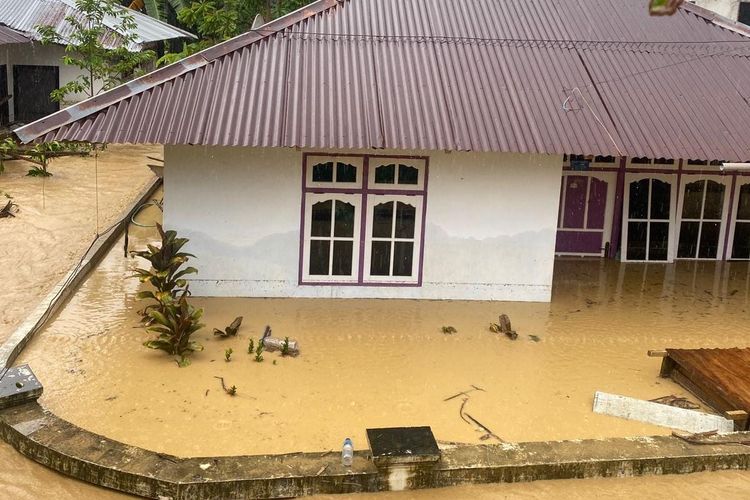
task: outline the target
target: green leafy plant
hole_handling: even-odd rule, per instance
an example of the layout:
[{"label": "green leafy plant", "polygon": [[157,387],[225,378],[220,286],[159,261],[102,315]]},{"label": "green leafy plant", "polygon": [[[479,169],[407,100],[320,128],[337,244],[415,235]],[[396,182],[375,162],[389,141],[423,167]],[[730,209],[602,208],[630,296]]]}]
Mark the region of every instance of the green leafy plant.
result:
[{"label": "green leafy plant", "polygon": [[37,177],[48,177],[52,175],[48,170],[48,165],[54,158],[68,156],[88,156],[94,148],[93,144],[84,142],[54,141],[36,144],[32,146],[20,145],[10,137],[0,141],[0,173],[4,172],[4,162],[10,160],[20,160],[33,164],[27,175]]},{"label": "green leafy plant", "polygon": [[229,348],[225,350],[225,360],[226,362],[230,362],[231,361],[231,357],[233,353],[233,349],[231,348]]},{"label": "green leafy plant", "polygon": [[[57,25],[41,25],[36,27],[43,44],[59,44],[65,46],[65,54],[62,59],[65,65],[77,67],[82,70],[80,75],[51,93],[51,99],[64,103],[68,95],[80,94],[91,97],[127,81],[142,72],[141,68],[156,58],[156,52],[149,50],[140,50],[135,19],[128,9],[122,8],[113,0],[75,0],[77,15],[71,15],[64,18],[71,28],[64,36],[57,32]],[[115,21],[106,25],[105,19]]]},{"label": "green leafy plant", "polygon": [[153,299],[155,303],[148,305],[140,312],[143,322],[147,324],[151,322],[153,318],[148,314],[152,310],[162,311],[167,303],[172,301],[183,291],[187,291],[187,275],[197,273],[197,269],[193,267],[181,268],[194,255],[181,251],[182,247],[190,240],[186,238],[178,238],[176,232],[171,230],[165,232],[161,224],[156,224],[157,229],[161,237],[161,246],[148,244],[146,250],[131,252],[134,256],[140,257],[151,263],[151,269],[135,268],[135,276],[143,283],[147,283],[154,287],[155,291],[142,291],[137,294],[137,298],[143,300]]},{"label": "green leafy plant", "polygon": [[203,346],[196,342],[190,340],[190,336],[204,326],[200,321],[203,313],[203,309],[197,309],[188,303],[189,289],[185,276],[198,271],[192,267],[182,268],[193,255],[180,250],[189,240],[185,238],[178,238],[175,231],[166,231],[157,223],[157,229],[161,237],[161,245],[147,245],[147,250],[131,252],[131,255],[140,257],[151,263],[151,269],[136,268],[134,276],[142,283],[150,284],[155,290],[140,291],[137,295],[137,299],[154,301],[139,311],[147,331],[158,334],[157,339],[144,342],[145,347],[162,350],[171,355],[180,356],[179,366],[186,366],[189,362],[187,356],[193,352],[203,350]]},{"label": "green leafy plant", "polygon": [[182,51],[167,53],[157,61],[157,65],[169,64],[191,55],[204,49],[250,30],[257,15],[261,15],[264,19],[269,20],[284,15],[312,2],[314,0],[195,0],[176,8],[178,23],[199,36],[199,40],[183,44]]},{"label": "green leafy plant", "polygon": [[257,348],[255,352],[255,361],[258,362],[262,362],[264,359],[262,354],[264,350],[265,346],[265,342],[261,339],[258,344]]},{"label": "green leafy plant", "polygon": [[152,308],[148,314],[152,321],[146,330],[159,336],[155,339],[146,341],[143,345],[149,348],[162,350],[171,355],[176,355],[180,357],[179,366],[187,366],[189,362],[187,356],[193,352],[203,350],[203,346],[196,342],[190,340],[191,335],[204,326],[200,321],[203,313],[203,309],[196,309],[188,303],[187,298],[189,292],[187,287],[176,300],[170,298],[163,301],[161,309]]},{"label": "green leafy plant", "polygon": [[248,347],[248,351],[247,349],[248,354],[254,354],[255,349],[254,347],[254,343],[253,339],[250,339],[249,342]]},{"label": "green leafy plant", "polygon": [[286,356],[290,355],[289,338],[290,337],[285,337],[285,339],[281,347],[281,351],[280,351],[282,356]]}]

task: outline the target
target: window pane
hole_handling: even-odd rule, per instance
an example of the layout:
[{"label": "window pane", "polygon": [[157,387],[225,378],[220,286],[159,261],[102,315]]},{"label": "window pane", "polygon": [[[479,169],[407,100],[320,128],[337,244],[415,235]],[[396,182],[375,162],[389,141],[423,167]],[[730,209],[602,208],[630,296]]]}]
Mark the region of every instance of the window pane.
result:
[{"label": "window pane", "polygon": [[370,275],[375,276],[390,276],[390,262],[391,242],[373,241],[372,243]]},{"label": "window pane", "polygon": [[706,190],[707,188],[703,217],[705,219],[713,219],[718,220],[722,218],[725,186],[722,184],[712,181],[707,181]]},{"label": "window pane", "polygon": [[750,184],[745,184],[740,188],[739,195],[739,202],[738,206],[737,219],[742,220],[750,220]]},{"label": "window pane", "polygon": [[333,200],[327,200],[327,201],[315,203],[312,208],[311,236],[316,236],[331,237],[331,221]]},{"label": "window pane", "polygon": [[330,240],[311,240],[310,245],[310,260],[309,264],[310,271],[310,275],[329,275]]},{"label": "window pane", "polygon": [[397,202],[396,216],[395,237],[398,238],[414,238],[416,221],[416,208],[410,205],[401,202]]},{"label": "window pane", "polygon": [[334,236],[339,237],[353,237],[354,233],[355,211],[354,205],[340,201],[336,201],[335,210],[335,217]]},{"label": "window pane", "polygon": [[352,183],[356,182],[357,169],[354,165],[338,162],[336,170],[336,182],[345,182]]},{"label": "window pane", "polygon": [[607,182],[594,178],[591,179],[587,217],[587,228],[592,229],[603,229],[604,227],[607,196]]},{"label": "window pane", "polygon": [[750,223],[744,223],[738,222],[735,227],[734,239],[732,253],[732,259],[750,259]]},{"label": "window pane", "polygon": [[699,222],[681,222],[677,256],[679,258],[695,258],[698,240]]},{"label": "window pane", "polygon": [[566,176],[565,203],[563,221],[563,228],[584,228],[585,206],[588,188],[588,178],[584,176]]},{"label": "window pane", "polygon": [[401,164],[399,165],[398,178],[398,184],[418,185],[419,171],[416,167]]},{"label": "window pane", "polygon": [[711,259],[716,258],[718,251],[720,227],[720,222],[704,222],[702,225],[699,252],[698,258],[707,258]]},{"label": "window pane", "polygon": [[313,166],[313,173],[312,178],[313,182],[333,182],[333,164],[334,163],[330,162],[318,164]]},{"label": "window pane", "polygon": [[651,222],[650,227],[649,251],[648,258],[650,260],[667,260],[668,252],[669,222]]},{"label": "window pane", "polygon": [[647,219],[648,209],[649,181],[648,179],[643,179],[643,180],[632,182],[629,189],[629,213],[628,217],[631,219]]},{"label": "window pane", "polygon": [[394,270],[393,272],[394,276],[412,276],[412,271],[414,247],[414,243],[410,242],[396,242],[394,246]]},{"label": "window pane", "polygon": [[646,246],[647,226],[647,222],[628,222],[627,260],[646,260]]},{"label": "window pane", "polygon": [[687,184],[685,185],[684,196],[682,218],[695,219],[700,219],[701,209],[703,197],[703,193],[705,181],[701,180]]},{"label": "window pane", "polygon": [[395,170],[396,166],[393,164],[380,166],[375,169],[375,183],[380,184],[395,184]]},{"label": "window pane", "polygon": [[670,215],[670,198],[671,200],[670,184],[659,180],[653,179],[651,189],[651,219],[657,219],[668,220]]},{"label": "window pane", "polygon": [[386,202],[374,206],[373,211],[373,221],[372,236],[378,238],[389,238],[393,237],[393,202]]},{"label": "window pane", "polygon": [[333,267],[332,274],[338,276],[347,276],[352,274],[353,250],[353,241],[334,241],[333,262]]}]

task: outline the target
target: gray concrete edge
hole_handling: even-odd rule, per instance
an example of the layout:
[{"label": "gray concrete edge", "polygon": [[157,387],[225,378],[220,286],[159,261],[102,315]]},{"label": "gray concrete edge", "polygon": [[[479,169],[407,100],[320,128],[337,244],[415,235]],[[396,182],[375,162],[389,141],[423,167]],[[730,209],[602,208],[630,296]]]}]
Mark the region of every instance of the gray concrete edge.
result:
[{"label": "gray concrete edge", "polygon": [[124,444],[87,431],[59,418],[33,402],[0,411],[0,436],[24,455],[59,472],[96,485],[150,498],[188,499],[193,498],[284,498],[315,494],[330,494],[444,487],[466,484],[602,477],[620,477],[653,474],[680,474],[712,470],[747,469],[750,465],[750,447],[726,441],[748,441],[750,433],[739,433],[717,437],[713,443],[697,445],[669,436],[487,445],[450,445],[441,450],[441,460],[432,467],[377,470],[366,451],[356,451],[352,468],[343,468],[337,452],[197,458],[179,458]]},{"label": "gray concrete edge", "polygon": [[80,258],[80,266],[78,262],[38,305],[22,324],[18,326],[5,343],[0,348],[0,378],[13,363],[24,348],[37,332],[41,330],[85,280],[88,274],[104,257],[123,232],[131,217],[155,192],[162,185],[162,179],[157,177],[145,188],[140,192],[136,199],[123,213],[120,220],[108,231],[98,236],[89,251]]}]

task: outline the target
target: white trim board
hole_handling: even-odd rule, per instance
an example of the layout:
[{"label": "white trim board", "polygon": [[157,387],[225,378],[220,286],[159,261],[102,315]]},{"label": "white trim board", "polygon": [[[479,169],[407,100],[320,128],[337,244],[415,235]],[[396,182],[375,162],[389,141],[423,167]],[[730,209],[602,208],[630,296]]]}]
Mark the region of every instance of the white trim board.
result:
[{"label": "white trim board", "polygon": [[681,430],[693,433],[716,431],[720,433],[734,432],[734,422],[717,415],[709,414],[694,410],[684,409],[658,403],[597,391],[594,396],[593,413],[603,414]]}]

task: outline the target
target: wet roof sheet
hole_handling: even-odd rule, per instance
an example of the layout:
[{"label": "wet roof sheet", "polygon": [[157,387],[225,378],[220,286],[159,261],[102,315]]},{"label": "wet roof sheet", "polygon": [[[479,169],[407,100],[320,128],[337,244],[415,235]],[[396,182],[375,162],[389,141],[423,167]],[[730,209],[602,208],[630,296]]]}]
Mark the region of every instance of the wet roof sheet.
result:
[{"label": "wet roof sheet", "polygon": [[26,43],[31,42],[31,39],[25,36],[21,33],[6,26],[0,25],[0,45],[22,43]]},{"label": "wet roof sheet", "polygon": [[745,161],[750,159],[750,41],[748,28],[686,3],[673,17],[650,17],[642,0],[329,0],[320,0],[301,10],[126,85],[17,130],[18,137],[27,142],[38,138],[123,143],[196,144],[238,146],[325,148],[374,148],[592,154]]},{"label": "wet roof sheet", "polygon": [[[41,25],[50,25],[55,27],[55,31],[66,41],[74,28],[66,21],[66,17],[82,15],[76,6],[75,0],[1,0],[0,5],[0,23],[20,32],[35,40],[40,40],[37,27]],[[163,40],[184,37],[194,38],[193,34],[133,10],[127,10],[133,16],[137,26],[135,32],[138,41],[131,49],[140,49],[141,45]],[[120,42],[117,34],[114,30],[102,41],[111,48],[119,46]],[[107,16],[104,20],[105,24],[111,28],[118,23],[117,19]]]}]

